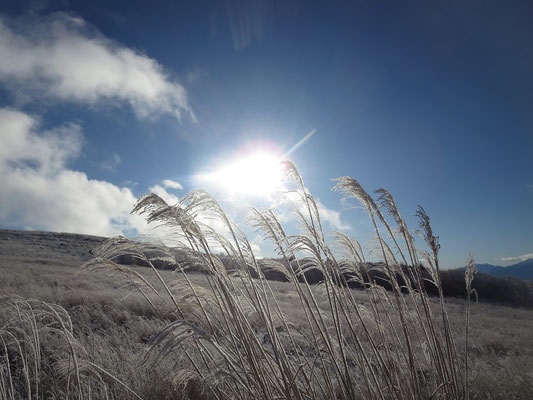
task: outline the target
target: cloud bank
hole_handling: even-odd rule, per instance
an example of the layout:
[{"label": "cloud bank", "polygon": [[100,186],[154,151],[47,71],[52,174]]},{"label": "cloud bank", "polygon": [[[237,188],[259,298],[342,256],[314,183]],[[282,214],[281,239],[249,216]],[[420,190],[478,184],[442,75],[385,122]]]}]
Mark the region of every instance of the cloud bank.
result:
[{"label": "cloud bank", "polygon": [[179,182],[168,179],[166,179],[162,181],[163,186],[164,186],[171,189],[182,190],[183,188],[183,187]]},{"label": "cloud bank", "polygon": [[533,253],[528,253],[530,254],[526,254],[518,256],[501,258],[500,260],[502,261],[509,262],[515,261],[519,262],[524,261],[529,259],[533,259]]},{"label": "cloud bank", "polygon": [[0,18],[0,80],[19,100],[28,101],[44,98],[65,101],[72,101],[93,105],[103,102],[107,103],[126,103],[130,105],[138,118],[145,118],[161,114],[171,114],[179,118],[186,114],[194,121],[197,121],[188,102],[186,90],[179,83],[172,81],[155,60],[106,38],[83,20],[63,13],[56,13],[44,18],[19,21],[10,21]]},{"label": "cloud bank", "polygon": [[149,192],[153,193],[157,195],[163,199],[168,205],[175,205],[179,202],[179,198],[176,196],[170,193],[163,187],[157,184],[149,188]]},{"label": "cloud bank", "polygon": [[[147,232],[147,227],[143,217],[129,214],[137,199],[129,188],[121,187],[105,181],[89,179],[86,174],[69,168],[69,163],[79,157],[84,140],[81,127],[77,124],[67,123],[49,130],[42,129],[37,118],[24,112],[9,108],[0,108],[0,133],[2,145],[0,151],[0,225],[10,227],[112,236],[118,234],[133,235]],[[268,201],[283,223],[295,219],[294,207],[300,208],[302,212],[306,212],[294,191]],[[166,190],[183,188],[178,182],[167,179],[153,186],[148,190],[157,194],[170,204],[178,204],[179,198]],[[321,217],[331,228],[345,230],[351,228],[341,221],[339,212],[328,208],[317,199],[317,204]],[[223,234],[225,226],[219,221],[206,217],[200,220]],[[261,256],[261,248],[254,242],[254,251]]]},{"label": "cloud bank", "polygon": [[[289,191],[287,187],[283,189],[278,197],[272,199],[269,206],[275,213],[280,222],[288,222],[296,219],[297,217],[296,210],[298,210],[307,217],[308,211],[299,194],[293,191]],[[327,223],[331,229],[343,231],[349,230],[352,228],[348,224],[342,221],[340,212],[329,208],[318,199],[315,199],[316,204],[319,212],[321,223]],[[310,193],[309,189],[305,188],[307,192]]]},{"label": "cloud bank", "polygon": [[6,226],[15,226],[27,229],[37,229],[108,236],[120,234],[142,232],[146,230],[146,225],[142,217],[129,214],[136,200],[130,189],[119,187],[108,182],[89,179],[85,173],[72,170],[67,167],[69,161],[79,157],[83,141],[82,131],[79,125],[69,123],[47,131],[40,130],[39,122],[35,117],[16,110],[3,108],[0,112],[0,133],[2,141],[0,150],[0,224]]}]

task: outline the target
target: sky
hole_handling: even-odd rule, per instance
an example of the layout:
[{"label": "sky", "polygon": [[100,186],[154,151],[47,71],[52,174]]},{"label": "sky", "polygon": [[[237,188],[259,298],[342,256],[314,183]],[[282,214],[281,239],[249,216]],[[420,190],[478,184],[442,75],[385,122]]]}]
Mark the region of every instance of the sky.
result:
[{"label": "sky", "polygon": [[222,1],[7,1],[0,2],[0,227],[82,233],[109,236],[119,234],[131,236],[148,231],[142,217],[129,214],[138,196],[153,192],[174,203],[192,189],[205,188],[217,198],[225,210],[248,233],[258,256],[273,256],[272,247],[244,224],[248,207],[272,208],[286,225],[293,224],[292,204],[283,183],[273,192],[256,192],[250,180],[231,186],[223,177],[230,173],[244,174],[251,169],[245,159],[253,152],[291,159],[299,168],[307,188],[318,201],[326,232],[341,230],[364,243],[373,237],[366,214],[332,190],[332,179],[347,175],[356,178],[368,192],[383,187],[390,191],[412,230],[418,227],[414,216],[418,203],[424,207],[441,242],[441,263],[446,267],[461,267],[471,251],[479,263],[509,265],[533,256],[533,4],[528,1],[367,2],[234,0]]}]

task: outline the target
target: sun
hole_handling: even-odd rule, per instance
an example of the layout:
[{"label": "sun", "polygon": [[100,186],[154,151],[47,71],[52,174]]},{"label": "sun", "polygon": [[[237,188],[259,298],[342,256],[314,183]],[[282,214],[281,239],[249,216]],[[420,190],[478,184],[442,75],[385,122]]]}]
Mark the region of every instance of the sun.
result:
[{"label": "sun", "polygon": [[253,196],[267,196],[274,192],[280,187],[284,174],[284,169],[279,157],[271,153],[264,151],[255,151],[250,153],[237,157],[221,166],[211,173],[203,175],[202,178],[215,184],[231,194]]}]

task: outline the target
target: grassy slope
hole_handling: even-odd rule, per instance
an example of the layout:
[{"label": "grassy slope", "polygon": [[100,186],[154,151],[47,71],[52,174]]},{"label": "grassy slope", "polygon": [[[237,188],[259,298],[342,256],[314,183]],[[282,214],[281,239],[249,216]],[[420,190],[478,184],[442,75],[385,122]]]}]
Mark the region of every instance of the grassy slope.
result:
[{"label": "grassy slope", "polygon": [[[86,251],[72,252],[62,245],[60,237],[43,239],[42,234],[40,240],[35,240],[37,236],[29,237],[23,248],[13,242],[8,250],[5,239],[0,246],[0,277],[0,293],[10,293],[57,303],[65,308],[73,319],[75,334],[87,350],[91,360],[114,374],[145,398],[163,398],[172,396],[199,397],[199,389],[192,384],[184,391],[175,389],[167,375],[173,359],[154,367],[148,363],[142,363],[148,339],[174,318],[173,314],[162,309],[154,311],[140,295],[123,287],[121,277],[102,272],[80,275],[78,267],[88,256]],[[480,398],[533,398],[532,376],[533,366],[533,317],[530,310],[519,309],[480,303],[471,309],[471,369],[472,391]],[[282,309],[287,311],[293,321],[297,322],[304,317],[298,313],[292,288],[289,283],[274,282],[272,285]],[[451,299],[447,301],[451,325],[457,332],[456,337],[461,337],[465,306],[462,300]],[[207,286],[207,280],[200,274],[190,274],[190,280],[201,286]],[[157,283],[152,271],[138,266],[138,271],[156,285]],[[168,282],[182,278],[169,271],[162,271],[163,277]],[[355,298],[362,304],[366,304],[368,299],[363,291],[358,291]],[[117,399],[128,397],[120,387],[115,386]],[[89,241],[86,249],[100,240]],[[55,248],[43,244],[54,244]]]}]

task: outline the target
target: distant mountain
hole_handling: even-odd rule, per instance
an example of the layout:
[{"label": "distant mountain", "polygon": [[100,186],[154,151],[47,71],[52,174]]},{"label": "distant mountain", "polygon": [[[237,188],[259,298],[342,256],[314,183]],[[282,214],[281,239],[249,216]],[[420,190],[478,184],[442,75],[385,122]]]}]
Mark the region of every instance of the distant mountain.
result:
[{"label": "distant mountain", "polygon": [[495,276],[504,277],[513,277],[524,280],[533,280],[533,259],[529,259],[518,263],[504,267],[488,264],[477,264],[477,268],[479,272]]}]

